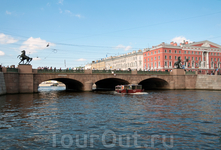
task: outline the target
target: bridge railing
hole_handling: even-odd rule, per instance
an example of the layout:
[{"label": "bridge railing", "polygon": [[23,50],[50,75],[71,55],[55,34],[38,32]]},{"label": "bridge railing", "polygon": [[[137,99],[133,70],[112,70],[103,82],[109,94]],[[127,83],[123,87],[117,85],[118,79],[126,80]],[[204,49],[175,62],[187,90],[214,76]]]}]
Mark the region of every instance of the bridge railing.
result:
[{"label": "bridge railing", "polygon": [[95,74],[131,74],[131,71],[123,70],[92,70],[92,73]]},{"label": "bridge railing", "polygon": [[187,71],[186,70],[185,75],[195,75],[197,73],[194,71],[190,72],[192,71]]},{"label": "bridge railing", "polygon": [[64,69],[66,70],[54,69],[38,69],[37,72],[40,73],[84,73],[84,70],[70,70]]},{"label": "bridge railing", "polygon": [[7,68],[6,70],[7,72],[11,72],[18,73],[18,68]]},{"label": "bridge railing", "polygon": [[137,74],[147,74],[160,75],[170,75],[170,72],[162,71],[137,71]]}]

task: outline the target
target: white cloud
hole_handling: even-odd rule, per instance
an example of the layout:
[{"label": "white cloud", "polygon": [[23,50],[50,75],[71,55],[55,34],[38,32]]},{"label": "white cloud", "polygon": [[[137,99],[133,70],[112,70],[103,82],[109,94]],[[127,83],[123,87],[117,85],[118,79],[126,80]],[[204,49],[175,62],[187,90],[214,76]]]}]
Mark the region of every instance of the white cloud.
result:
[{"label": "white cloud", "polygon": [[59,12],[62,13],[63,12],[59,7]]},{"label": "white cloud", "polygon": [[42,59],[37,57],[32,59],[35,61],[41,60]]},{"label": "white cloud", "polygon": [[176,37],[171,40],[172,41],[178,43],[183,43],[184,40],[190,42],[188,43],[192,43],[192,41],[189,41],[191,40],[184,38],[186,37],[180,36],[178,37]]},{"label": "white cloud", "polygon": [[76,61],[86,61],[86,59],[82,58],[81,58]]},{"label": "white cloud", "polygon": [[65,0],[59,0],[58,3],[63,5],[63,1]]},{"label": "white cloud", "polygon": [[13,14],[12,13],[6,10],[6,14],[9,15]]},{"label": "white cloud", "polygon": [[123,50],[127,51],[133,48],[130,46],[125,46],[121,44],[117,46],[116,45],[115,49],[125,49]]},{"label": "white cloud", "polygon": [[49,44],[49,46],[53,46],[56,44],[50,43],[45,40],[40,39],[42,38],[36,38],[30,37],[29,39],[24,42],[23,43],[23,44],[20,48],[20,50],[26,50],[27,53],[34,53],[38,51],[36,50],[40,50],[47,49],[48,42]]},{"label": "white cloud", "polygon": [[6,54],[2,51],[0,51],[0,56],[4,56]]},{"label": "white cloud", "polygon": [[[81,17],[84,17],[79,14],[75,14],[70,11],[70,10],[65,10],[65,14],[67,14],[74,17],[83,18]],[[60,11],[61,13],[61,10]]]},{"label": "white cloud", "polygon": [[8,35],[6,35],[2,33],[0,33],[0,44],[6,44],[15,43],[19,40],[17,40],[12,37]]}]

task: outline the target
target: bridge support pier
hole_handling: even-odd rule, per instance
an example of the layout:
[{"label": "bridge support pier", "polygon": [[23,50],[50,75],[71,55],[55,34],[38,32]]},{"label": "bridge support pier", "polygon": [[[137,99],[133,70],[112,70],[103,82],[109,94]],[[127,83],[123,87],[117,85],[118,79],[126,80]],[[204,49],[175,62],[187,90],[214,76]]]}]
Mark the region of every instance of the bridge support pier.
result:
[{"label": "bridge support pier", "polygon": [[84,89],[82,90],[87,91],[92,91],[93,82],[92,81],[88,81],[84,83]]},{"label": "bridge support pier", "polygon": [[19,93],[33,93],[33,79],[32,66],[30,65],[18,65],[19,73]]}]

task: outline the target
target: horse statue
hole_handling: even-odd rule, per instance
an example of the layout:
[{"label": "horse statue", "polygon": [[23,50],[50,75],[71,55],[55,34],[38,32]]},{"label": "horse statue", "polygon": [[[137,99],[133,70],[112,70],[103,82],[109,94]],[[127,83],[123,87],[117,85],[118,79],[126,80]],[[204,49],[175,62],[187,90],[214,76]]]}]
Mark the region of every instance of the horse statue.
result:
[{"label": "horse statue", "polygon": [[182,67],[182,62],[180,57],[178,57],[178,61],[174,63],[174,67],[175,65],[177,69],[181,69]]},{"label": "horse statue", "polygon": [[[174,67],[175,65],[177,69],[182,69],[183,68],[184,69],[182,66],[182,62],[180,57],[178,57],[178,61],[174,63]],[[188,62],[188,59],[186,59],[183,63]]]},{"label": "horse statue", "polygon": [[[26,56],[25,52],[26,53],[24,49],[22,52],[21,50],[22,54],[17,56],[17,59],[18,57],[21,61],[19,63],[20,65],[23,61],[23,64],[29,64],[32,60],[33,59],[27,56]],[[26,60],[26,63],[24,63],[24,60]]]}]

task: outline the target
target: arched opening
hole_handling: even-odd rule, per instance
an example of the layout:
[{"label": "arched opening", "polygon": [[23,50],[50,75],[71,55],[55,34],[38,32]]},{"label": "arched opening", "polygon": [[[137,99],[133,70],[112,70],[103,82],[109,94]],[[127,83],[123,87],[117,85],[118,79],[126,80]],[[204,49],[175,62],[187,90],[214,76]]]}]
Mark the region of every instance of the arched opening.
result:
[{"label": "arched opening", "polygon": [[144,80],[139,83],[139,84],[143,86],[141,87],[145,90],[156,90],[163,89],[167,89],[168,85],[169,86],[168,82],[162,79],[156,78],[150,78],[145,80]]},{"label": "arched opening", "polygon": [[96,89],[94,90],[103,91],[101,90],[107,91],[111,91],[115,90],[115,86],[118,85],[122,85],[129,84],[129,82],[125,80],[117,78],[109,78],[101,80],[100,80],[95,83],[96,85]]},{"label": "arched opening", "polygon": [[44,86],[45,83],[45,86],[49,86],[54,87],[54,86],[59,87],[64,87],[63,90],[74,91],[83,91],[83,85],[82,83],[78,81],[73,79],[63,78],[57,78],[53,79],[50,79],[41,83],[40,85],[39,83],[39,87]]}]

